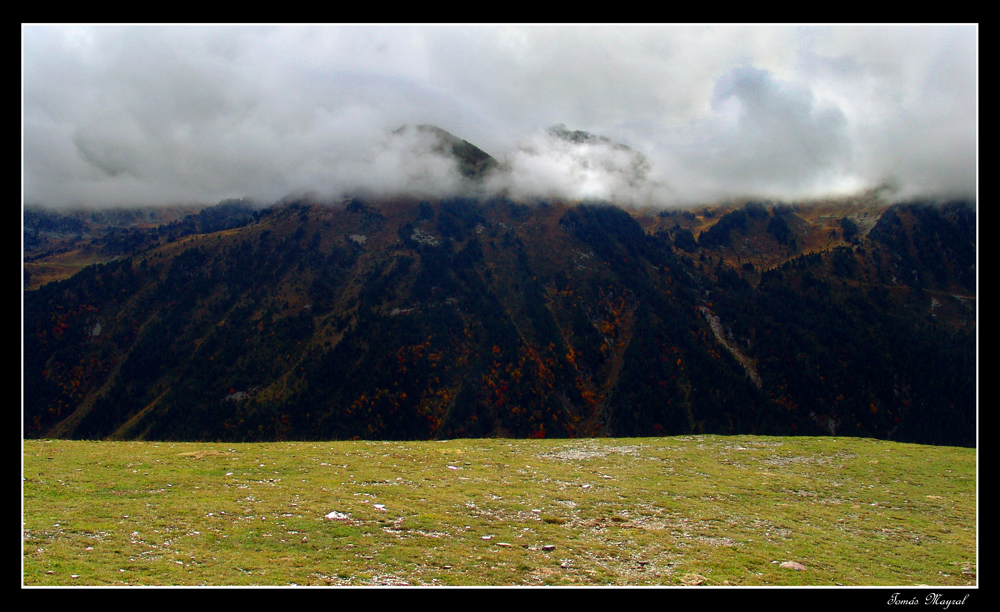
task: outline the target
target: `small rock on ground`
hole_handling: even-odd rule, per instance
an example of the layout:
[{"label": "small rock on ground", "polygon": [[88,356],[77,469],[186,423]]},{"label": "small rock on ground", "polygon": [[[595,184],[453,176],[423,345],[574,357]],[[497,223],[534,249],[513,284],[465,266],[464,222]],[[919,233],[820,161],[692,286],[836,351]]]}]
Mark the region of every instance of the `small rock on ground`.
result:
[{"label": "small rock on ground", "polygon": [[798,571],[804,571],[807,569],[806,566],[794,561],[787,561],[780,564],[779,567],[787,569],[792,569]]}]

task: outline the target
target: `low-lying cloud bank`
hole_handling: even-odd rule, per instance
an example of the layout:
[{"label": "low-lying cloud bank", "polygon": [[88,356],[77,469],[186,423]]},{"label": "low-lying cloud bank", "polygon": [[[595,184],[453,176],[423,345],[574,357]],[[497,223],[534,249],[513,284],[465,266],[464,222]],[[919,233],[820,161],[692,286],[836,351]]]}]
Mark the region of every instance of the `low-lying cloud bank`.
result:
[{"label": "low-lying cloud bank", "polygon": [[[891,184],[897,197],[975,197],[977,176],[977,33],[976,27],[754,28],[579,27],[573,28],[436,27],[366,28],[64,27],[23,27],[23,181],[25,202],[61,207],[204,202],[243,196],[269,202],[298,191],[330,197],[356,191],[424,197],[501,193],[520,198],[604,199],[625,204],[667,206],[741,196],[787,199],[849,194]],[[430,131],[396,129],[405,124],[434,124],[484,150],[499,163],[474,182]]]}]

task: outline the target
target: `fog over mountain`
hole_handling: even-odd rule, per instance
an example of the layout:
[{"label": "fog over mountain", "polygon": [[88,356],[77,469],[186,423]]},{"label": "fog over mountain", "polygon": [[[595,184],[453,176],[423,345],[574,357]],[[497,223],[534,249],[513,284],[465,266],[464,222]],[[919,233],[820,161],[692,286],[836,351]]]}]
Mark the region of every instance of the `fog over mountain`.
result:
[{"label": "fog over mountain", "polygon": [[[238,26],[27,26],[22,27],[23,201],[51,206],[207,203],[245,195],[264,202],[302,191],[330,197],[353,191],[441,196],[474,190],[530,197],[592,198],[664,206],[743,195],[790,198],[843,194],[891,184],[897,197],[973,197],[976,191],[978,29],[975,25],[819,27],[659,26],[393,26],[242,27]],[[432,130],[397,130],[403,126],[434,125],[483,151],[497,161],[474,185]]]}]

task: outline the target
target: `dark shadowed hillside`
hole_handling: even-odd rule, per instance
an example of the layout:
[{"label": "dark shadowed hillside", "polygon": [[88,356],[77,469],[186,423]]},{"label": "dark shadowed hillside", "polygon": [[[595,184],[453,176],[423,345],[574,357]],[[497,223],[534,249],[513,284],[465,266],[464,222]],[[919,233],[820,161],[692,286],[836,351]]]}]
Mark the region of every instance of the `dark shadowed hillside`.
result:
[{"label": "dark shadowed hillside", "polygon": [[759,202],[719,209],[644,212],[599,205],[456,199],[437,201],[355,199],[337,203],[289,202],[234,218],[238,210],[221,209],[150,231],[138,250],[25,294],[24,436],[198,440],[425,439],[471,436],[562,437],[727,433],[845,435],[965,446],[975,445],[975,212],[969,204],[885,206],[834,203],[811,207]]}]

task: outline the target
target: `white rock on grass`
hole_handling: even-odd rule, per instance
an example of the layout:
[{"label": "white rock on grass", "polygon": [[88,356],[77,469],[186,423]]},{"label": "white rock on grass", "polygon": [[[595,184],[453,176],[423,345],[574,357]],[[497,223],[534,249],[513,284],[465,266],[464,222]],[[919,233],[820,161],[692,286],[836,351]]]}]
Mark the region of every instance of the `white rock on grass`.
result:
[{"label": "white rock on grass", "polygon": [[349,514],[342,513],[337,511],[332,511],[323,518],[334,520],[345,520],[349,519]]}]

